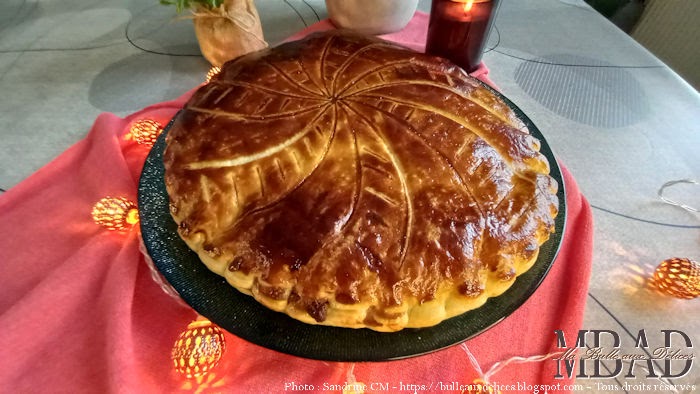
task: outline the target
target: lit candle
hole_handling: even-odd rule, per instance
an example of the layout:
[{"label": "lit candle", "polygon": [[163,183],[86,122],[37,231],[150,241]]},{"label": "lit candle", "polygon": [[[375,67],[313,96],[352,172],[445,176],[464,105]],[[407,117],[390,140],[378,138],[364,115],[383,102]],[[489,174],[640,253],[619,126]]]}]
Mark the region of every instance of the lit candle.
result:
[{"label": "lit candle", "polygon": [[479,66],[485,45],[494,20],[499,0],[433,0],[431,11],[426,48],[426,53],[448,59],[471,73]]}]

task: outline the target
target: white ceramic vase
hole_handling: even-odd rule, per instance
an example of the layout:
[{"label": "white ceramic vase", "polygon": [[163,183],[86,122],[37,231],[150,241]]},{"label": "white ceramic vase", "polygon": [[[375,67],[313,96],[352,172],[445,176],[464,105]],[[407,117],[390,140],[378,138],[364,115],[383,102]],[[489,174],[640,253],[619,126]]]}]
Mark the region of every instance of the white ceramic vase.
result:
[{"label": "white ceramic vase", "polygon": [[357,31],[364,34],[375,35],[391,33],[403,29],[412,18],[417,8],[418,0],[325,0],[329,18],[339,28],[345,28]]}]

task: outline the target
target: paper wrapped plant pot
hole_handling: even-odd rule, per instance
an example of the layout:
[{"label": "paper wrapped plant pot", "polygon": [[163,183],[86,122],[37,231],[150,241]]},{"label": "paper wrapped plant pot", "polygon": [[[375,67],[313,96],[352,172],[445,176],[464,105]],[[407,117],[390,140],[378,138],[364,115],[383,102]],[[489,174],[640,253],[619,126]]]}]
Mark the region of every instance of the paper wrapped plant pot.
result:
[{"label": "paper wrapped plant pot", "polygon": [[264,38],[260,18],[253,0],[227,0],[217,8],[209,8],[199,5],[193,10],[193,20],[195,32],[203,56],[214,66],[219,67],[228,61],[245,54],[266,48],[268,45]]}]

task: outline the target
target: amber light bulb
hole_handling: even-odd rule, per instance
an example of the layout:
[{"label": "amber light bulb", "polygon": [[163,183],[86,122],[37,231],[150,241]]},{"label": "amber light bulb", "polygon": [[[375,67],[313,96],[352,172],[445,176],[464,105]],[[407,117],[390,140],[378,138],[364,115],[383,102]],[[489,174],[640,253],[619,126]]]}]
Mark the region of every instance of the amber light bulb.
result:
[{"label": "amber light bulb", "polygon": [[171,354],[175,369],[188,378],[195,378],[204,376],[212,370],[219,362],[225,350],[225,339],[222,330],[217,326],[207,319],[201,318],[191,323],[187,326],[186,330],[181,333],[175,342]]},{"label": "amber light bulb", "polygon": [[210,82],[212,78],[219,74],[221,72],[221,68],[216,66],[213,66],[208,72],[206,76],[206,81],[204,82],[208,83]]},{"label": "amber light bulb", "polygon": [[657,289],[666,294],[679,298],[688,299],[692,299],[700,296],[700,264],[687,258],[671,258],[661,262],[654,272],[653,281]]},{"label": "amber light bulb", "polygon": [[101,199],[92,207],[92,217],[94,222],[112,231],[124,230],[139,222],[139,216],[137,207],[135,203],[123,197],[112,197],[108,196]]},{"label": "amber light bulb", "polygon": [[485,382],[481,379],[475,379],[472,384],[468,385],[466,389],[462,390],[461,394],[502,394],[502,392],[494,389],[493,385]]},{"label": "amber light bulb", "polygon": [[160,134],[162,133],[163,129],[162,125],[158,122],[150,119],[143,119],[135,122],[131,125],[129,133],[127,135],[127,139],[132,139],[139,144],[152,146],[156,141]]}]

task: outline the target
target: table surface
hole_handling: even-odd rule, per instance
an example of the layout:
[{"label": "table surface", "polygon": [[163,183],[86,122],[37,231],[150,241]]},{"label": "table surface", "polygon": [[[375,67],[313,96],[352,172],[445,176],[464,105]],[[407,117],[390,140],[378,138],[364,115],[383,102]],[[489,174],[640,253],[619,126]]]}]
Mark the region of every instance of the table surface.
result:
[{"label": "table surface", "polygon": [[[504,0],[484,58],[491,71],[490,76],[506,96],[516,103],[542,131],[557,156],[572,172],[593,208],[595,223],[594,261],[584,325],[585,330],[609,330],[619,333],[624,349],[633,349],[636,334],[644,328],[651,342],[661,341],[661,329],[678,329],[689,335],[695,346],[700,340],[700,301],[671,299],[648,289],[647,278],[659,262],[670,257],[687,257],[700,261],[700,215],[661,202],[656,193],[665,182],[688,178],[700,180],[700,95],[662,62],[580,0]],[[0,166],[0,188],[4,191],[14,186],[85,135],[99,112],[112,112],[122,117],[153,103],[174,99],[202,82],[210,65],[201,57],[190,21],[176,20],[173,7],[160,6],[158,2],[128,1],[123,2],[66,0],[61,2],[6,0],[0,3]],[[267,39],[272,45],[327,16],[323,0],[256,0]],[[669,197],[700,207],[700,186],[680,184],[666,190]],[[615,379],[585,379],[592,392],[638,392],[629,390],[606,390],[610,384],[624,385],[622,375]],[[695,364],[690,374],[670,382],[700,384],[699,366]],[[419,9],[429,12],[430,0],[420,0]]]}]

